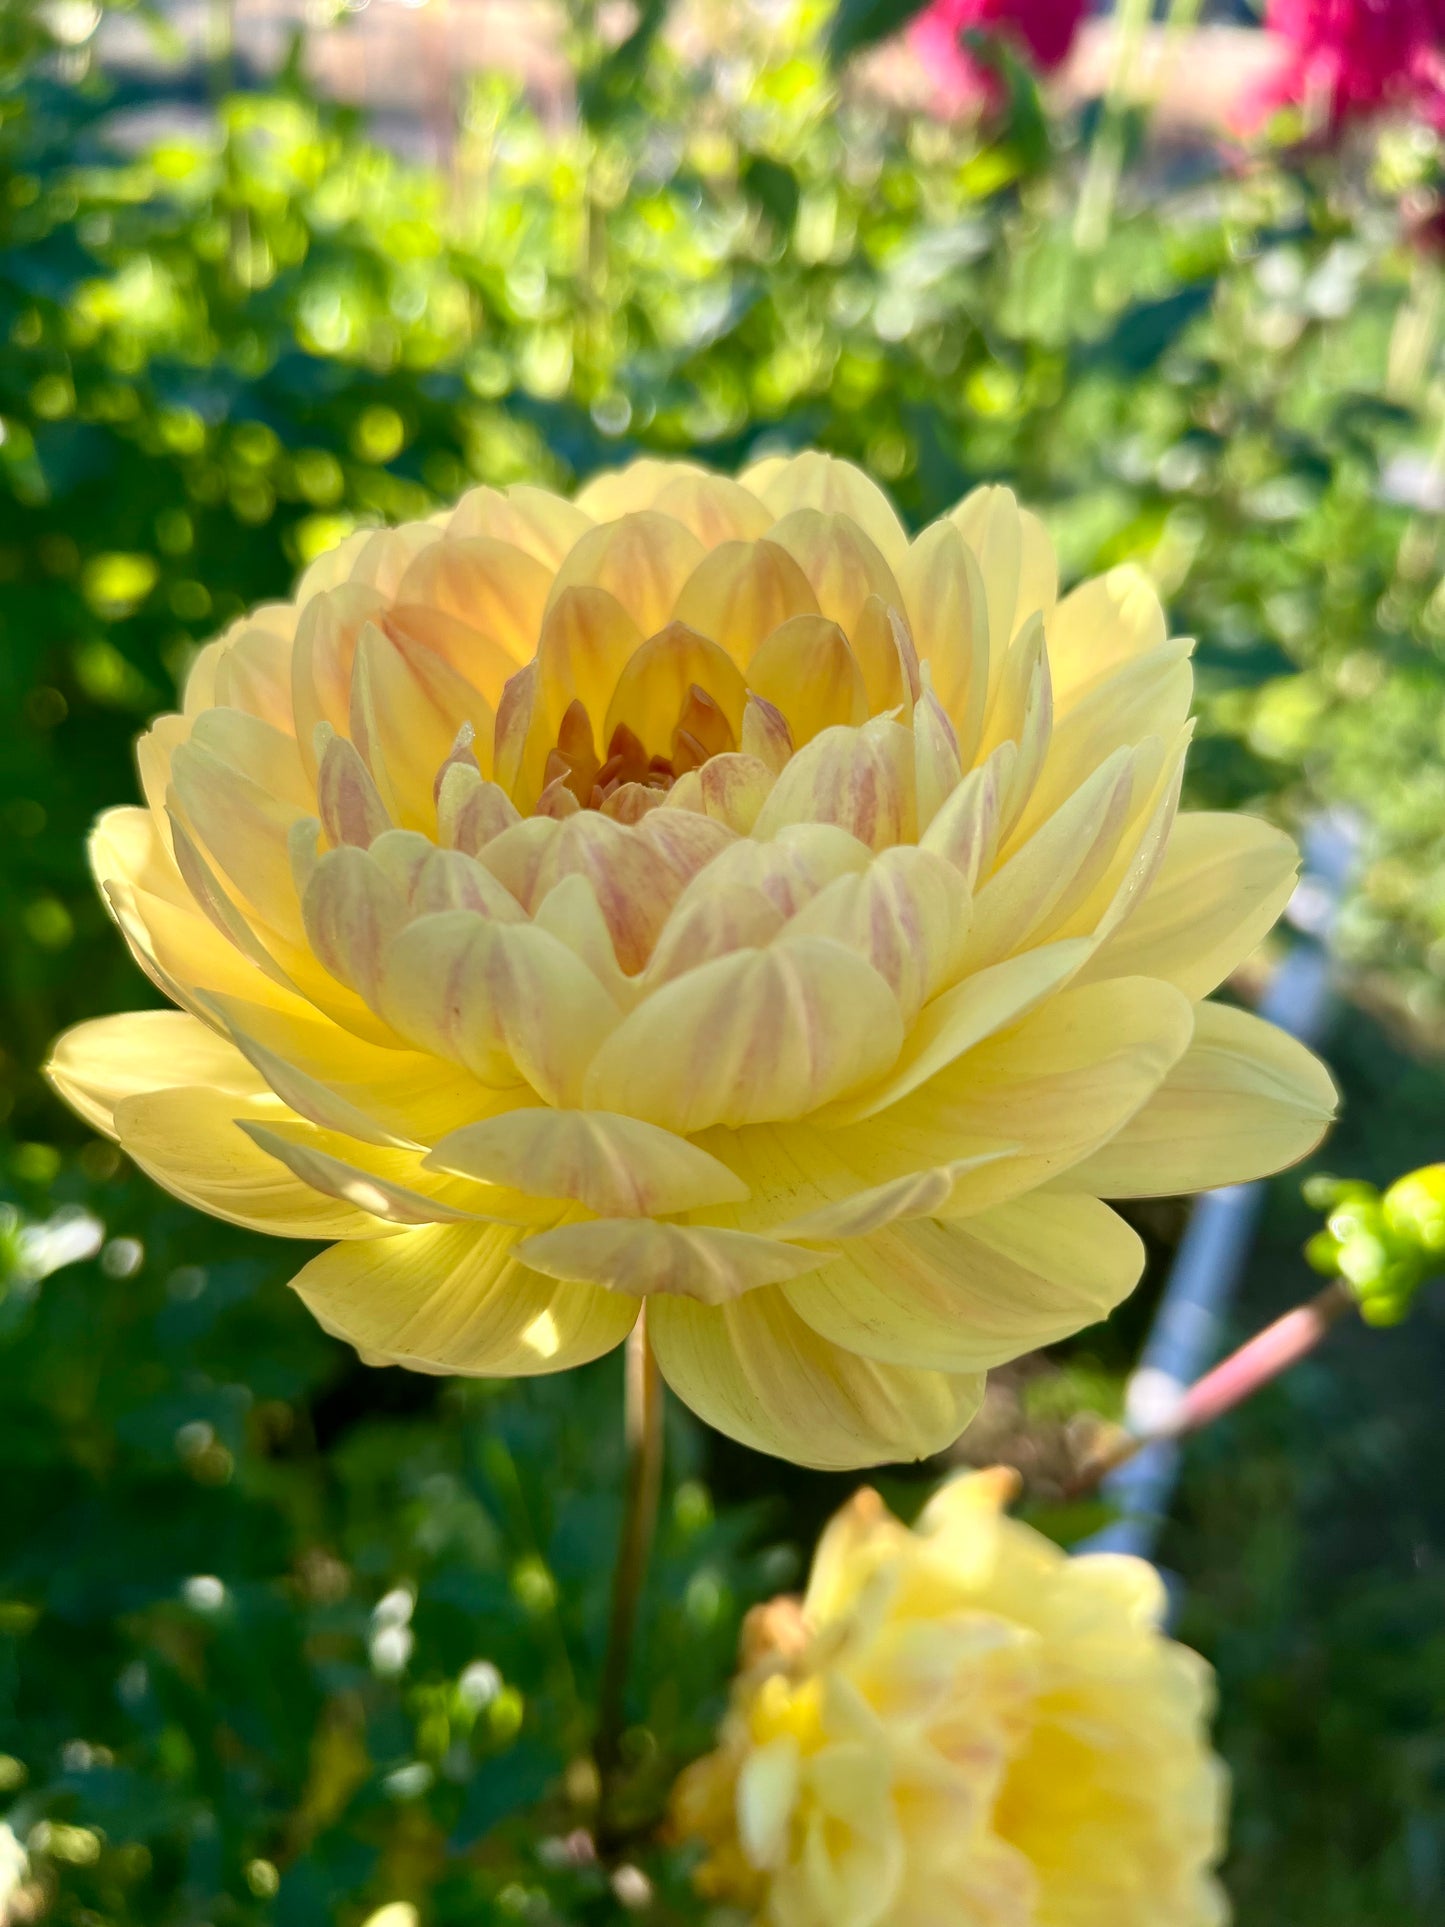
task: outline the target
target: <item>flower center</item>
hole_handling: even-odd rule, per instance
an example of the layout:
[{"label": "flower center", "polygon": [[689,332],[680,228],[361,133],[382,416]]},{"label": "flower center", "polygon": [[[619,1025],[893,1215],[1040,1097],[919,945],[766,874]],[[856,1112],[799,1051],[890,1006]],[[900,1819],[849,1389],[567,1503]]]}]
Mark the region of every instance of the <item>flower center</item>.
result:
[{"label": "flower center", "polygon": [[[627,724],[617,724],[600,755],[591,716],[580,699],[573,699],[560,722],[555,746],[549,751],[544,772],[544,787],[536,809],[539,815],[567,811],[573,806],[615,812],[629,786],[663,795],[681,775],[737,748],[734,732],[720,705],[695,682],[689,686],[670,734],[666,753],[651,751]],[[653,799],[639,796],[637,801],[644,806]]]}]

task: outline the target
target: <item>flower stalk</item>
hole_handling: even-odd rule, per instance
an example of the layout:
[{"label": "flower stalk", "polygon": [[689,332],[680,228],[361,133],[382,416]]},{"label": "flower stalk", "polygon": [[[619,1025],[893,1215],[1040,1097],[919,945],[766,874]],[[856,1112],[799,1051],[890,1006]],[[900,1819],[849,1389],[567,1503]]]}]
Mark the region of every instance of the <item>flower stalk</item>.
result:
[{"label": "flower stalk", "polygon": [[622,1762],[621,1742],[625,1724],[625,1700],[637,1619],[656,1522],[662,1478],[664,1393],[661,1376],[647,1335],[645,1306],[626,1344],[624,1420],[627,1458],[623,1519],[612,1593],[609,1630],[600,1683],[595,1757],[601,1783],[599,1831],[605,1836],[614,1828],[616,1785]]},{"label": "flower stalk", "polygon": [[1083,1468],[1067,1490],[1071,1499],[1094,1492],[1102,1480],[1153,1444],[1179,1439],[1204,1427],[1228,1413],[1314,1351],[1340,1318],[1359,1307],[1354,1293],[1344,1278],[1336,1278],[1310,1299],[1274,1321],[1184,1391],[1167,1419],[1140,1433],[1122,1435]]}]

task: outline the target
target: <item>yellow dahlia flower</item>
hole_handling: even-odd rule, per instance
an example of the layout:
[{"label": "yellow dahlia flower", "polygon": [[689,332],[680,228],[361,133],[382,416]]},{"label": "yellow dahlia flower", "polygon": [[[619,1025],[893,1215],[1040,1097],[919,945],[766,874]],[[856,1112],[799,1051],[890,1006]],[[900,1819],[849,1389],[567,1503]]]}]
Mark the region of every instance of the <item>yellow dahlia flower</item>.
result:
[{"label": "yellow dahlia flower", "polygon": [[1277,1169],[1314,1145],[1333,1105],[1329,1079],[1307,1053],[1252,1016],[1199,1001],[1258,940],[1289,894],[1296,860],[1288,839],[1249,817],[1175,814],[1192,691],[1187,644],[1169,641],[1156,597],[1126,569],[1059,597],[1046,533],[1003,489],[983,489],[911,542],[883,494],[855,468],[811,454],[762,462],[736,480],[650,460],[600,478],[571,503],[534,488],[478,489],[434,520],[353,538],[306,573],[294,603],[267,605],[200,653],[179,714],[160,717],[138,746],[146,807],[111,811],[93,836],[98,880],[140,963],[179,1009],[83,1024],[59,1041],[50,1075],[73,1104],[171,1192],[216,1215],[285,1236],[336,1241],[293,1281],[318,1318],[370,1360],[444,1373],[523,1374],[569,1367],[618,1345],[645,1302],[657,1360],[673,1389],[711,1424],[759,1448],[827,1467],[925,1455],[952,1441],[975,1408],[985,1368],[1098,1320],[1137,1280],[1140,1243],[1099,1198],[1185,1191]]},{"label": "yellow dahlia flower", "polygon": [[698,1881],[711,1895],[742,1901],[763,1927],[1217,1927],[1228,1911],[1211,1871],[1222,1849],[1226,1781],[1205,1740],[1212,1676],[1197,1655],[1161,1635],[1164,1590],[1152,1566],[1127,1556],[1067,1557],[1037,1533],[1001,1515],[1013,1478],[1000,1472],[964,1475],[941,1490],[910,1533],[865,1489],[835,1518],[820,1541],[805,1599],[776,1601],[749,1617],[742,1668],[716,1751],[686,1770],[674,1795],[676,1828],[712,1848]]}]

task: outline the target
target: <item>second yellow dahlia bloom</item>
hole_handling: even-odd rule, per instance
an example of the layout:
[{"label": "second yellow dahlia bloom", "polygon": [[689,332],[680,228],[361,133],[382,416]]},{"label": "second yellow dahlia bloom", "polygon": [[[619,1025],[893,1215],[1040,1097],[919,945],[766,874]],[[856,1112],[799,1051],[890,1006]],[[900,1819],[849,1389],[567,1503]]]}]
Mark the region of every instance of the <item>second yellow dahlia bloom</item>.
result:
[{"label": "second yellow dahlia bloom", "polygon": [[1168,639],[1157,598],[1126,569],[1059,596],[1048,537],[1005,489],[984,489],[911,541],[882,493],[852,466],[811,454],[762,462],[735,480],[652,460],[597,479],[573,503],[533,488],[478,489],[432,521],[354,537],[307,572],[294,602],[264,607],[200,653],[178,714],[161,717],[138,746],[146,807],[111,811],[92,842],[99,883],[139,962],[179,1009],[103,1019],[66,1034],[50,1066],[59,1090],[161,1184],[204,1210],[281,1235],[335,1241],[293,1281],[318,1318],[372,1360],[443,1373],[535,1374],[594,1358],[624,1338],[643,1304],[662,1373],[705,1420],[764,1451],[837,1468],[934,1452],[972,1415],[986,1368],[1098,1320],[1137,1280],[1141,1246],[1101,1198],[1190,1191],[1273,1171],[1315,1144],[1333,1107],[1330,1080],[1309,1054],[1251,1015],[1201,1001],[1274,921],[1296,874],[1290,841],[1251,817],[1175,813],[1192,700],[1188,645]]},{"label": "second yellow dahlia bloom", "polygon": [[1165,1592],[1154,1569],[1140,1559],[1102,1554],[1070,1559],[1036,1532],[1003,1516],[1012,1474],[969,1474],[942,1488],[911,1533],[867,1490],[835,1517],[820,1542],[804,1600],[778,1600],[749,1617],[743,1663],[717,1749],[685,1772],[673,1802],[677,1829],[710,1847],[699,1881],[710,1894],[743,1902],[761,1927],[1218,1927],[1228,1911],[1212,1870],[1222,1850],[1226,1776],[1206,1744],[1212,1677],[1197,1655],[1161,1635]]}]

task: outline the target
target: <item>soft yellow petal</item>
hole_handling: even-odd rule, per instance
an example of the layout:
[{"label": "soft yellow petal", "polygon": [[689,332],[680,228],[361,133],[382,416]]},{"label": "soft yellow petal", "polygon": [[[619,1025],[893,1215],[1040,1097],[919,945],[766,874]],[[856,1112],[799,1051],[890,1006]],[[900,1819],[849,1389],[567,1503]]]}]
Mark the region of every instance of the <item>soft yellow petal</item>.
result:
[{"label": "soft yellow petal", "polygon": [[1072,706],[1079,698],[1133,660],[1147,655],[1167,640],[1166,620],[1157,593],[1143,572],[1134,565],[1122,565],[1073,589],[1045,619],[1056,697],[1061,709]]},{"label": "soft yellow petal", "polygon": [[885,1184],[852,1193],[782,1224],[768,1227],[774,1236],[805,1240],[861,1239],[896,1221],[931,1216],[946,1203],[964,1173],[1007,1153],[998,1151],[956,1161],[906,1175]]},{"label": "soft yellow petal", "polygon": [[785,1287],[790,1304],[820,1335],[863,1355],[894,1364],[964,1372],[985,1370],[1077,1332],[1107,1315],[1136,1285],[1145,1257],[1137,1234],[1095,1197],[1034,1196],[972,1216],[964,1224],[906,1221],[849,1243],[827,1269]]},{"label": "soft yellow petal", "polygon": [[1263,1176],[1297,1162],[1318,1144],[1334,1115],[1338,1095],[1327,1070],[1303,1045],[1259,1018],[1230,1007],[1205,1003],[1196,1008],[1194,1040],[1149,1102],[1111,1140],[1067,1173],[1060,1183],[1112,1198],[1190,1193]]},{"label": "soft yellow petal", "polygon": [[97,1132],[115,1135],[114,1109],[122,1099],[185,1083],[243,1096],[260,1096],[267,1087],[232,1042],[187,1013],[155,1010],[119,1014],[75,1025],[56,1040],[44,1073],[56,1090]]},{"label": "soft yellow petal", "polygon": [[223,1023],[239,1049],[271,1089],[296,1112],[321,1127],[380,1146],[413,1149],[432,1142],[464,1121],[472,1121],[510,1103],[527,1101],[524,1087],[518,1087],[515,1100],[486,1087],[452,1063],[428,1053],[366,1041],[307,1007],[299,1012],[284,1011],[232,997],[207,995],[202,1005]]},{"label": "soft yellow petal", "polygon": [[676,618],[722,646],[740,667],[746,668],[760,645],[778,626],[799,615],[818,613],[818,602],[802,569],[786,550],[770,541],[731,541],[713,549],[699,563],[678,594]]},{"label": "soft yellow petal", "polygon": [[913,543],[899,574],[910,627],[920,660],[928,665],[933,689],[957,732],[961,758],[966,766],[975,759],[982,734],[989,689],[990,639],[987,595],[978,560],[952,521],[945,519],[931,526]]},{"label": "soft yellow petal", "polygon": [[952,1443],[978,1408],[983,1390],[982,1378],[888,1366],[848,1353],[818,1337],[792,1310],[778,1288],[763,1288],[717,1308],[679,1297],[657,1298],[648,1309],[648,1328],[662,1374],[675,1393],[710,1425],[748,1446],[807,1466],[838,1470],[928,1456]]},{"label": "soft yellow petal", "polygon": [[357,1207],[322,1194],[300,1180],[250,1140],[236,1122],[297,1120],[272,1096],[245,1098],[217,1088],[188,1086],[123,1097],[115,1106],[114,1125],[118,1142],[129,1157],[168,1192],[216,1217],[273,1235],[306,1238],[370,1238],[392,1229]]},{"label": "soft yellow petal", "polygon": [[547,1102],[565,1104],[575,1100],[593,1056],[617,1020],[617,1009],[588,968],[558,939],[532,925],[501,925],[474,913],[457,911],[419,918],[389,944],[377,996],[378,1008],[399,1033],[420,1047],[461,1064],[485,1083],[508,1084],[523,1076]]},{"label": "soft yellow petal", "polygon": [[1037,943],[1062,924],[1072,908],[1085,897],[1104,872],[1128,826],[1135,785],[1135,752],[1120,748],[977,889],[966,955],[968,967],[977,970],[1003,959],[1030,942]]},{"label": "soft yellow petal", "polygon": [[989,614],[990,656],[990,689],[996,691],[1006,649],[1018,631],[1032,615],[1051,611],[1057,594],[1057,573],[1051,542],[1038,517],[1020,508],[1011,490],[997,486],[984,486],[972,492],[948,517],[979,561]]},{"label": "soft yellow petal", "polygon": [[1014,1027],[988,1038],[890,1109],[832,1134],[838,1151],[875,1182],[945,1160],[1015,1145],[1020,1149],[961,1177],[946,1210],[960,1217],[1018,1195],[1078,1163],[1116,1134],[1153,1094],[1187,1047],[1193,1031],[1193,1009],[1180,992],[1153,980],[1137,978],[1062,990]]},{"label": "soft yellow petal", "polygon": [[858,956],[825,937],[782,937],[767,950],[726,954],[660,987],[626,1018],[600,1048],[585,1081],[583,1102],[590,1108],[621,1111],[686,1134],[720,1123],[732,1125],[802,1116],[883,1070],[897,1053],[904,1034],[896,1000],[879,974]]},{"label": "soft yellow petal", "polygon": [[754,827],[754,836],[766,841],[791,824],[820,823],[840,827],[874,850],[914,840],[917,832],[912,732],[888,718],[875,718],[857,730],[839,726],[824,729],[791,760],[780,776]]},{"label": "soft yellow petal", "polygon": [[473,1221],[481,1214],[426,1194],[314,1142],[310,1132],[288,1135],[255,1120],[242,1118],[236,1124],[259,1149],[283,1165],[311,1189],[345,1203],[376,1218],[398,1225],[417,1225],[456,1221]]},{"label": "soft yellow petal", "polygon": [[514,1254],[526,1228],[500,1225],[418,1228],[366,1246],[336,1246],[311,1262],[291,1282],[323,1327],[375,1359],[465,1376],[529,1376],[570,1368],[610,1351],[625,1338],[637,1316],[637,1300],[584,1285],[562,1284],[529,1269]]},{"label": "soft yellow petal", "polygon": [[1086,981],[1114,975],[1136,974],[1163,978],[1195,998],[1206,996],[1257,946],[1286,906],[1298,873],[1298,851],[1290,838],[1259,819],[1237,813],[1185,813],[1175,818],[1158,871],[1130,915],[1099,949],[1083,974]]},{"label": "soft yellow petal", "polygon": [[[503,650],[519,665],[529,660],[535,648],[553,579],[550,570],[527,551],[491,537],[445,538],[425,548],[405,574],[395,598],[399,605],[436,611],[440,616],[453,618]],[[424,634],[418,639],[435,648],[436,642]],[[465,663],[454,660],[452,666],[465,674]]]},{"label": "soft yellow petal", "polygon": [[679,1295],[710,1305],[724,1304],[747,1293],[809,1272],[828,1262],[828,1253],[728,1229],[661,1222],[650,1218],[626,1217],[567,1224],[531,1237],[519,1253],[533,1267],[559,1279],[573,1280],[656,1301],[657,1295]]},{"label": "soft yellow petal", "polygon": [[858,727],[868,719],[869,705],[862,672],[839,625],[821,615],[796,615],[773,630],[756,650],[748,667],[748,688],[769,703],[786,719],[794,746],[801,748],[834,724]]},{"label": "soft yellow petal", "polygon": [[737,742],[748,695],[742,674],[730,655],[719,644],[675,621],[653,632],[626,664],[609,703],[601,732],[602,746],[609,745],[618,727],[627,727],[652,754],[670,755],[673,737],[691,690],[698,687],[722,712]]},{"label": "soft yellow petal", "polygon": [[588,531],[577,542],[559,568],[551,589],[551,602],[572,586],[591,585],[607,590],[626,609],[644,636],[652,636],[672,618],[680,590],[705,553],[696,535],[672,517],[651,509],[631,512]]},{"label": "soft yellow petal", "polygon": [[746,1185],[721,1162],[687,1140],[643,1121],[614,1113],[531,1108],[461,1127],[440,1141],[426,1161],[428,1168],[458,1173],[534,1195],[575,1200],[605,1218],[681,1212],[746,1196]]},{"label": "soft yellow petal", "polygon": [[803,506],[788,513],[771,529],[769,539],[787,550],[809,579],[820,612],[851,635],[869,598],[876,597],[888,606],[902,611],[904,597],[884,556],[861,526],[846,516]]},{"label": "soft yellow petal", "polygon": [[968,926],[971,903],[958,875],[945,859],[907,844],[883,851],[865,870],[838,878],[801,909],[791,925],[795,933],[832,937],[865,958],[890,983],[908,1026],[925,1002],[950,975]]},{"label": "soft yellow petal", "polygon": [[579,503],[573,503],[535,486],[520,484],[501,490],[485,486],[472,489],[461,497],[448,520],[447,534],[454,538],[485,537],[495,539],[526,551],[545,566],[554,569],[582,534],[591,526],[591,518]]},{"label": "soft yellow petal", "polygon": [[896,567],[906,551],[907,539],[893,505],[876,483],[855,465],[817,451],[806,451],[796,455],[767,458],[751,465],[740,478],[744,486],[767,505],[779,518],[801,507],[847,516],[866,533],[890,566]]},{"label": "soft yellow petal", "polygon": [[1061,988],[1088,960],[1092,947],[1088,940],[1075,939],[1040,947],[967,976],[932,1000],[909,1031],[898,1060],[883,1081],[831,1109],[827,1122],[841,1124],[862,1120],[901,1100],[988,1037],[1021,1020],[1043,1000]]}]

